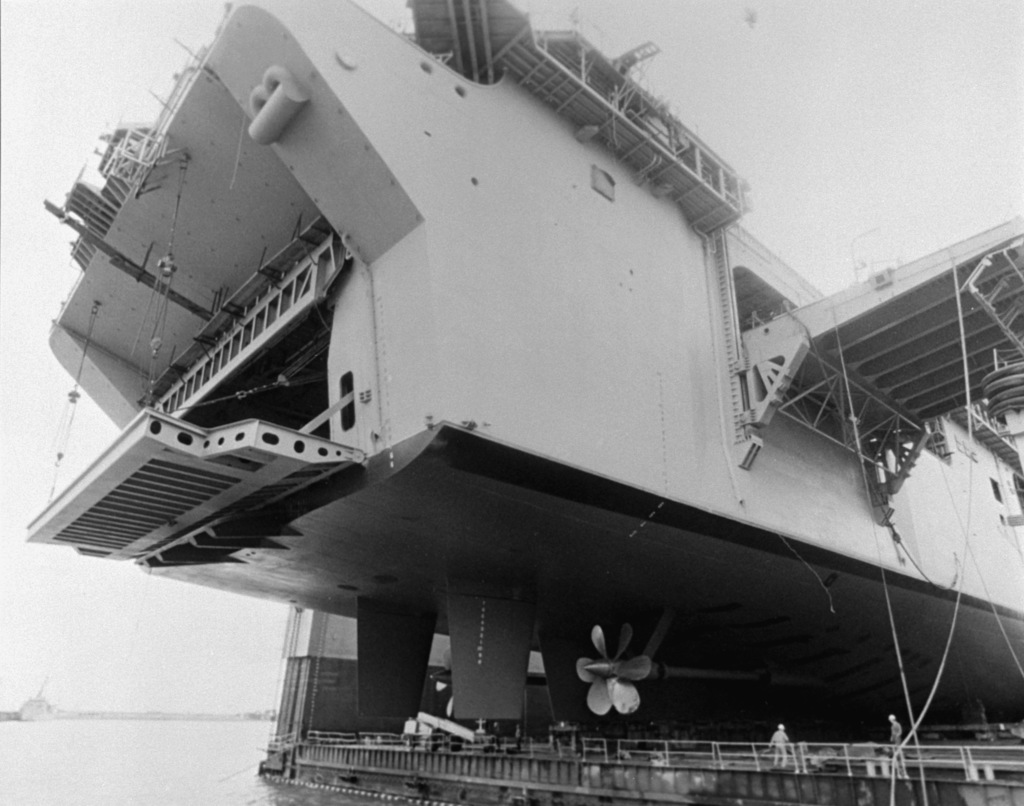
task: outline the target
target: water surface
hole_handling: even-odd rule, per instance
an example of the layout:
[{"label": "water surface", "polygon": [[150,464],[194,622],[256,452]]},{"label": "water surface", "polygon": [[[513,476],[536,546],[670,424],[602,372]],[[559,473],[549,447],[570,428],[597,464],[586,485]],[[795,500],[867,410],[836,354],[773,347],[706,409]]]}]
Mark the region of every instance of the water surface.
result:
[{"label": "water surface", "polygon": [[328,804],[380,804],[381,800],[347,797],[337,793],[263,782],[255,776],[273,723],[265,722],[204,722],[129,720],[54,720],[42,722],[0,722],[0,802],[8,806],[185,806],[324,806]]}]

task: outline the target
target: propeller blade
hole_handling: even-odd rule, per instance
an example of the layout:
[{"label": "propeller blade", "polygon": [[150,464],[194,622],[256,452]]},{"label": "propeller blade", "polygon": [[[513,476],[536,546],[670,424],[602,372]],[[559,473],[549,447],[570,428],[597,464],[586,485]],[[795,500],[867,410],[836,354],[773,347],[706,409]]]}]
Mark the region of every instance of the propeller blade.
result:
[{"label": "propeller blade", "polygon": [[584,682],[590,683],[598,678],[590,671],[586,667],[594,663],[592,659],[584,657],[577,660],[576,669],[578,677]]},{"label": "propeller blade", "polygon": [[595,647],[603,658],[608,658],[608,656],[604,633],[600,625],[595,625],[591,634],[592,642]]},{"label": "propeller blade", "polygon": [[588,692],[587,699],[587,705],[591,712],[597,715],[605,715],[611,710],[613,703],[609,696],[608,686],[605,680],[595,679],[592,683]]},{"label": "propeller blade", "polygon": [[637,710],[640,704],[639,694],[633,683],[613,677],[607,681],[607,695],[615,709],[622,714],[632,714]]},{"label": "propeller blade", "polygon": [[633,633],[631,625],[625,622],[621,627],[617,652],[614,658],[616,660],[622,656],[631,640]]},{"label": "propeller blade", "polygon": [[617,662],[615,665],[615,676],[627,680],[643,680],[649,676],[653,667],[653,663],[647,655],[643,655],[624,661]]}]

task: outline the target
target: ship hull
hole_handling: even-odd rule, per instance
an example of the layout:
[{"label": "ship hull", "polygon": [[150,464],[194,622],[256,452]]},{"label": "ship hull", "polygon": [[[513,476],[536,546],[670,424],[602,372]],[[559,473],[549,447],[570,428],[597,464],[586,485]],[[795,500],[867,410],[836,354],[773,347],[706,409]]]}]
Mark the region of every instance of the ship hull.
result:
[{"label": "ship hull", "polygon": [[[626,650],[687,673],[641,683],[640,719],[806,709],[852,720],[932,700],[931,717],[985,709],[991,719],[1024,717],[1022,555],[1013,519],[1023,520],[1011,478],[1020,456],[974,450],[968,430],[932,423],[959,450],[926,455],[924,427],[879,389],[852,389],[844,357],[826,337],[847,317],[843,340],[889,340],[886,328],[851,327],[889,291],[875,289],[861,301],[819,299],[777,261],[708,223],[682,201],[720,193],[697,176],[671,199],[627,158],[656,134],[625,147],[560,114],[592,90],[540,52],[509,43],[504,77],[489,86],[476,83],[347,4],[329,3],[316,13],[283,4],[274,14],[248,5],[232,14],[162,130],[161,150],[102,230],[79,224],[98,251],[54,332],[55,349],[119,423],[149,404],[165,419],[158,449],[188,461],[182,489],[164,453],[124,456],[125,471],[99,469],[46,533],[93,556],[132,557],[159,574],[359,619],[360,704],[366,679],[386,679],[402,648],[422,678],[407,686],[415,711],[433,632],[452,635],[453,679],[489,664],[458,696],[456,717],[516,718],[530,649],[541,652],[556,719],[591,718],[576,660],[595,655],[591,629],[633,624],[635,639]],[[124,280],[126,256],[151,254],[179,263],[157,368],[134,366],[130,338],[146,324],[146,286]],[[346,459],[343,467],[305,468],[309,433]],[[1015,238],[1016,225],[961,250],[964,267]],[[518,58],[535,58],[566,98],[530,83]],[[256,440],[257,427],[280,432],[296,455],[278,456]],[[930,339],[922,336],[898,366],[933,361]],[[635,125],[605,102],[609,130]],[[875,362],[861,343],[852,375]],[[133,222],[175,222],[155,234]],[[159,178],[176,165],[179,192]]]},{"label": "ship hull", "polygon": [[708,697],[755,712],[769,705],[808,706],[838,718],[894,709],[904,698],[899,658],[912,700],[923,703],[942,667],[932,713],[956,716],[982,696],[990,718],[1018,718],[1023,708],[1010,645],[1024,645],[1023,615],[905,575],[881,573],[877,566],[508,446],[462,428],[443,425],[398,444],[392,450],[293,497],[265,516],[287,526],[276,540],[288,551],[249,552],[242,563],[155,568],[155,572],[246,594],[276,598],[329,613],[356,617],[361,600],[384,604],[397,611],[436,614],[438,632],[448,632],[447,604],[450,591],[530,603],[535,609],[537,648],[543,653],[556,718],[584,718],[586,686],[574,677],[573,658],[593,653],[587,638],[594,623],[613,629],[630,621],[644,642],[666,610],[676,614],[655,660],[711,673],[723,670],[755,672],[759,682],[655,681],[641,684],[645,712],[663,718],[705,716]]}]

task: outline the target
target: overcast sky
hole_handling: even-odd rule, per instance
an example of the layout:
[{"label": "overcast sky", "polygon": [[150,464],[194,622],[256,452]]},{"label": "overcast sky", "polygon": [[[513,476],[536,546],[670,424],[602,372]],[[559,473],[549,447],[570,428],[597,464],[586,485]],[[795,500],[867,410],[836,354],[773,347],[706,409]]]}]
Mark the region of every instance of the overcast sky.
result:
[{"label": "overcast sky", "polygon": [[[852,283],[854,261],[880,268],[934,251],[1024,212],[1024,4],[1018,0],[963,0],[959,2],[760,0],[549,2],[527,2],[537,26],[568,28],[571,9],[578,6],[584,32],[614,55],[650,39],[663,49],[645,70],[648,86],[751,184],[754,208],[744,222],[761,240],[821,289],[831,292]],[[47,333],[78,273],[68,258],[73,233],[43,211],[43,198],[61,203],[102,134],[123,121],[151,121],[159,108],[151,93],[166,95],[187,55],[174,39],[193,49],[209,42],[224,10],[220,2],[44,2],[4,0],[2,7],[2,173],[0,265],[0,709],[17,707],[49,677],[46,695],[59,707],[228,711],[275,707],[285,606],[146,576],[135,565],[81,557],[69,549],[25,544],[26,525],[44,508],[54,481],[55,439],[73,381],[49,354]],[[58,478],[58,488],[70,482],[116,436],[113,428],[89,401],[82,399]],[[403,0],[367,2],[384,21],[397,24],[407,17]]]}]

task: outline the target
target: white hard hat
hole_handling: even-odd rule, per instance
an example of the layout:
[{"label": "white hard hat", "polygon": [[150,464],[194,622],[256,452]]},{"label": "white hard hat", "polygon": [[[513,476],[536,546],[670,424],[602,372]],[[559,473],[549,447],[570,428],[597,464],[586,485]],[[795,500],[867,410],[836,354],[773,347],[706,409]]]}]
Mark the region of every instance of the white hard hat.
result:
[{"label": "white hard hat", "polygon": [[895,721],[896,719],[895,715],[890,714],[888,718],[891,721]]},{"label": "white hard hat", "polygon": [[778,726],[779,731],[780,730],[784,730],[784,725],[780,723]]}]

